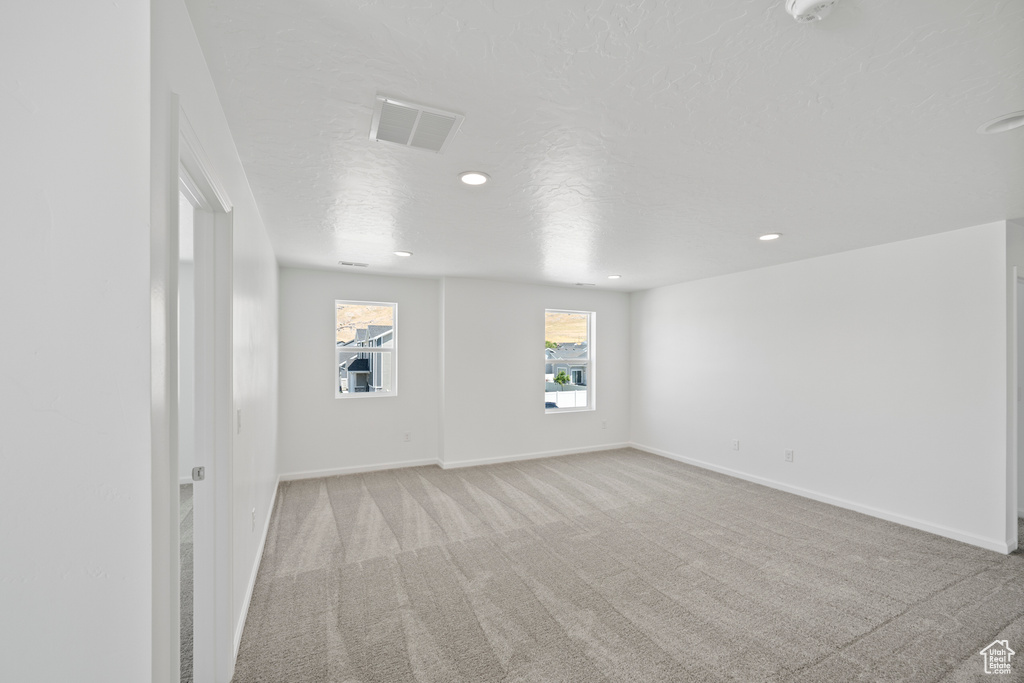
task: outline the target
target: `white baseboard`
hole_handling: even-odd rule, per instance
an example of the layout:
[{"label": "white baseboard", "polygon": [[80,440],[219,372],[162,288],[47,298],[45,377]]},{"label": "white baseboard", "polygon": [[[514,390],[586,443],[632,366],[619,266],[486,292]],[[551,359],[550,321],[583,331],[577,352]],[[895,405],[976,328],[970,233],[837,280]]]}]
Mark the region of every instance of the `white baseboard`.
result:
[{"label": "white baseboard", "polygon": [[444,469],[449,469],[559,456],[566,455],[611,450],[630,447],[629,443],[606,444],[589,447],[547,451],[450,462],[434,459],[424,459],[342,467],[286,473],[280,474],[279,481],[289,481],[361,473],[365,472],[432,465],[437,465]]},{"label": "white baseboard", "polygon": [[270,504],[252,570],[249,579],[248,584],[239,619],[236,625],[233,644],[234,658],[236,661],[247,616],[263,554],[276,501],[277,494],[280,487],[281,477],[279,476],[275,484],[274,491]]},{"label": "white baseboard", "polygon": [[280,475],[279,481],[288,481],[360,473],[365,472],[440,464],[437,459],[421,459],[414,460],[364,465],[347,466],[335,468],[287,473]]},{"label": "white baseboard", "polygon": [[868,506],[810,490],[683,456],[675,453],[637,443],[628,444],[635,449],[734,477],[839,507],[851,510],[913,528],[1001,553],[1006,555],[1013,550],[1006,541],[991,539]]},{"label": "white baseboard", "polygon": [[578,448],[538,452],[459,461],[442,461],[438,463],[443,469],[451,469],[499,463],[543,458],[618,449],[630,447],[630,443],[617,443]]}]

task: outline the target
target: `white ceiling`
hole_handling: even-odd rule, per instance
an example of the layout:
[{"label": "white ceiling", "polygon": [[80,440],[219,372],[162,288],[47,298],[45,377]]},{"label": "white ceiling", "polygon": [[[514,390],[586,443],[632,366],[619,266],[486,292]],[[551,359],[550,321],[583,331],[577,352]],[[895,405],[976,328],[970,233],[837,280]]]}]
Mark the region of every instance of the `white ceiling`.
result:
[{"label": "white ceiling", "polygon": [[[825,22],[798,25],[775,0],[186,0],[258,203],[281,264],[336,268],[339,260],[370,263],[362,272],[427,276],[448,275],[550,283],[592,282],[605,289],[636,290],[1024,216],[1024,128],[996,135],[978,135],[977,126],[999,115],[1024,109],[1024,0],[842,0]],[[466,122],[442,155],[368,140],[375,94],[380,93],[463,114]],[[459,171],[484,170],[493,181],[476,189],[458,183]],[[764,232],[785,233],[775,243],[756,240]],[[392,255],[396,248],[415,252],[411,259]]]}]

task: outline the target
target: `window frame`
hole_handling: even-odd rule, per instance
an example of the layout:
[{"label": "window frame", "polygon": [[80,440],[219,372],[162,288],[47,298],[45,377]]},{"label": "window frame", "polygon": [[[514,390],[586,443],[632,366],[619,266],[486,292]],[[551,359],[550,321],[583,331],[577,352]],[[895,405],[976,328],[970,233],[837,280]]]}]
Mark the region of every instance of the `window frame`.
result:
[{"label": "window frame", "polygon": [[[398,302],[353,300],[347,299],[334,299],[334,322],[333,326],[335,333],[333,359],[334,357],[334,394],[337,399],[398,397]],[[391,391],[341,392],[337,340],[337,314],[338,308],[341,304],[348,306],[389,306],[392,310],[391,347],[352,347],[366,349],[363,353],[372,354],[388,354],[391,358]]]},{"label": "window frame", "polygon": [[[587,405],[582,407],[548,408],[545,401],[545,414],[584,412],[596,410],[596,311],[577,310],[553,308],[545,308],[544,313],[545,317],[544,334],[546,342],[546,321],[548,313],[556,313],[579,314],[587,316],[587,355],[584,373]],[[557,366],[558,360],[544,358],[544,366],[551,364],[553,369]],[[571,375],[573,366],[567,364],[567,374]]]}]

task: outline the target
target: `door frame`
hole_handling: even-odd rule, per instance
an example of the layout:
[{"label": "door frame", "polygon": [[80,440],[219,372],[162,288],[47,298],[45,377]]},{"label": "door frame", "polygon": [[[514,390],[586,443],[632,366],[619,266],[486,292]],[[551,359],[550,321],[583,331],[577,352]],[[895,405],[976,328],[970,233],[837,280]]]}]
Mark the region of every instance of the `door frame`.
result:
[{"label": "door frame", "polygon": [[1017,548],[1017,518],[1024,518],[1024,490],[1020,485],[1021,473],[1024,469],[1024,382],[1024,316],[1021,309],[1024,304],[1024,275],[1016,265],[1011,268],[1010,319],[1011,352],[1009,356],[1011,368],[1009,373],[1010,403],[1013,408],[1008,420],[1009,424],[1010,447],[1007,462],[1007,545],[1011,552]]},{"label": "door frame", "polygon": [[[194,208],[195,312],[195,391],[197,463],[205,467],[206,481],[194,483],[194,623],[193,654],[195,683],[228,683],[233,675],[234,661],[232,610],[233,581],[232,531],[233,373],[233,204],[218,179],[178,96],[174,97],[178,131],[174,175],[178,180],[171,206],[177,206],[177,191],[185,194]],[[169,380],[174,392],[169,407],[171,415],[171,472],[178,472],[177,423],[177,279],[174,273],[172,283],[174,295],[168,298],[173,310],[168,336],[173,348]],[[171,260],[178,263],[178,216],[171,224]],[[177,480],[174,476],[173,507],[177,509]],[[180,669],[180,643],[176,646],[174,659]],[[181,674],[175,670],[173,681]]]}]

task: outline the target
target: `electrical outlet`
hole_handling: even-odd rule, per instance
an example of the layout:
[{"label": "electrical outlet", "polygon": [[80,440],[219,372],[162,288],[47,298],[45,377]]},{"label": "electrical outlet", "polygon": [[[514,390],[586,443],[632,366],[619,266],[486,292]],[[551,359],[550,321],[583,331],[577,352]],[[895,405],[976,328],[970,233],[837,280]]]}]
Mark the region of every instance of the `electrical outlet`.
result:
[{"label": "electrical outlet", "polygon": [[607,420],[603,420],[601,421],[602,429],[607,429],[608,424]]},{"label": "electrical outlet", "polygon": [[732,441],[732,450],[736,451],[740,450],[740,441],[737,439]]},{"label": "electrical outlet", "polygon": [[792,450],[785,450],[785,461],[788,462],[793,462],[794,460],[794,451]]},{"label": "electrical outlet", "polygon": [[409,432],[404,432],[403,437],[404,442],[410,442],[411,440],[411,433]]},{"label": "electrical outlet", "polygon": [[252,507],[251,514],[251,531],[255,533],[256,517],[256,509]]}]

